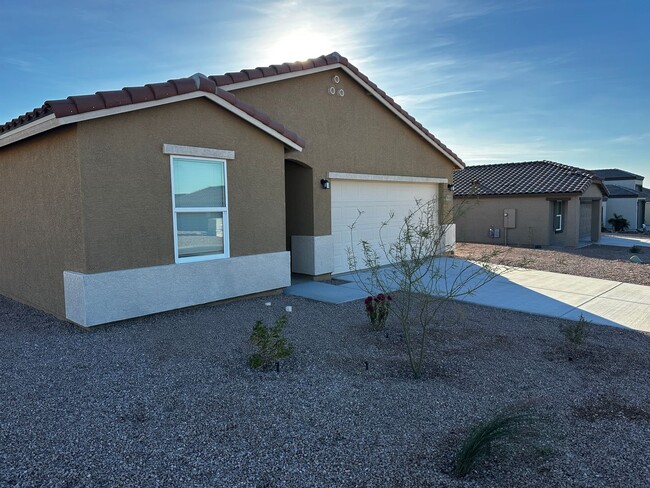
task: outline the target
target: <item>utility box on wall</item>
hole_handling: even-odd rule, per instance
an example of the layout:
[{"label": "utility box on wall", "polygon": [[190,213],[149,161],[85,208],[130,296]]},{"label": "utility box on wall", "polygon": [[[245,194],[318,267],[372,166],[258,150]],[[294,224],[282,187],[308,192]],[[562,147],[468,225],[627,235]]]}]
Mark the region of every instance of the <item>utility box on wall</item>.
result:
[{"label": "utility box on wall", "polygon": [[516,209],[504,209],[503,213],[504,221],[504,228],[515,228],[516,226]]}]

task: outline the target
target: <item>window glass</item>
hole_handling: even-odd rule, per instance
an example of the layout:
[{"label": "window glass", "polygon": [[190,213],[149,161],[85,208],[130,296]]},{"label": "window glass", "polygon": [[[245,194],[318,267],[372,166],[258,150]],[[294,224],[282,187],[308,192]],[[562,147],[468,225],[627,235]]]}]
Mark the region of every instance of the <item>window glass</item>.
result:
[{"label": "window glass", "polygon": [[563,211],[563,201],[554,201],[554,226],[555,232],[561,232],[563,229],[562,215]]},{"label": "window glass", "polygon": [[225,178],[223,161],[208,161],[174,158],[174,182],[175,204],[177,208],[188,208],[225,207]]},{"label": "window glass", "polygon": [[174,217],[176,262],[187,262],[229,257],[227,196],[226,187],[226,162],[222,160],[198,159],[186,157],[172,157],[173,192],[174,198],[173,219]]},{"label": "window glass", "polygon": [[180,213],[177,214],[177,232],[178,254],[178,258],[200,256],[224,253],[224,225],[223,212],[200,212]]}]

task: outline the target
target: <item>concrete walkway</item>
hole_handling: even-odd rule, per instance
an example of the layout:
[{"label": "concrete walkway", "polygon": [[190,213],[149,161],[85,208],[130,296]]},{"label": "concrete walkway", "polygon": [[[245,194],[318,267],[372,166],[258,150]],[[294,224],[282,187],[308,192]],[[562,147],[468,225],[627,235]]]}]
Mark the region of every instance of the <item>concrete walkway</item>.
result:
[{"label": "concrete walkway", "polygon": [[[459,298],[467,302],[547,316],[577,320],[581,315],[594,323],[627,328],[650,332],[650,287],[585,277],[518,268],[502,267],[496,276],[473,293]],[[335,276],[337,281],[345,283],[337,285],[314,282],[302,282],[287,288],[285,294],[298,296],[331,303],[342,303],[361,299],[369,295],[356,283],[352,273]],[[447,278],[436,285],[439,289],[444,289],[460,277],[457,282],[467,281],[470,287],[481,279],[475,275],[478,265],[454,258],[440,258],[442,272]],[[367,279],[367,275],[360,273],[360,280]]]},{"label": "concrete walkway", "polygon": [[599,241],[594,244],[606,246],[623,247],[631,247],[635,245],[645,247],[650,247],[650,239],[646,236],[639,236],[632,234],[622,234],[618,235],[602,235]]}]

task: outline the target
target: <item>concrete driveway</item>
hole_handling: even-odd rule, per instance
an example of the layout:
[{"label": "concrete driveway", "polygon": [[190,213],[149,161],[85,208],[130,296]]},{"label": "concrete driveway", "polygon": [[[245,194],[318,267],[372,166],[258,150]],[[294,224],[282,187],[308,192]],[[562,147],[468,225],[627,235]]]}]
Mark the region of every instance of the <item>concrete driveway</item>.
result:
[{"label": "concrete driveway", "polygon": [[[605,325],[630,328],[650,332],[650,287],[619,282],[511,267],[500,267],[495,275],[485,284],[474,292],[458,298],[466,302],[548,316],[577,320],[581,315],[594,323]],[[363,298],[368,296],[358,282],[368,280],[368,274],[361,272],[357,278],[351,273],[336,276],[338,285],[314,282],[298,283],[286,289],[284,293],[331,303],[342,303]],[[481,276],[470,276],[478,270],[478,265],[456,258],[440,258],[440,266],[445,277],[436,284],[440,294],[454,283],[466,281],[465,289],[458,290],[460,295],[479,281]]]},{"label": "concrete driveway", "polygon": [[596,244],[606,246],[625,247],[629,248],[635,245],[645,247],[650,247],[650,238],[644,235],[645,236],[630,234],[621,234],[617,235],[602,235],[600,239]]}]

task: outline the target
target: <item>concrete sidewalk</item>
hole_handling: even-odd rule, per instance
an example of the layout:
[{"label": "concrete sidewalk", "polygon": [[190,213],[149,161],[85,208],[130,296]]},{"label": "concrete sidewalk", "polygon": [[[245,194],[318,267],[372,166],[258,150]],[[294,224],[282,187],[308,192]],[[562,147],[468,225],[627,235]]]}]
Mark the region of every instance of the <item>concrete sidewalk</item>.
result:
[{"label": "concrete sidewalk", "polygon": [[[577,320],[581,315],[593,322],[598,324],[630,328],[650,332],[650,287],[605,280],[526,269],[509,267],[500,269],[499,273],[472,294],[459,298],[467,302],[547,316]],[[331,303],[342,303],[363,298],[367,295],[355,281],[351,272],[335,277],[346,283],[339,285],[311,282],[302,282],[286,289],[284,293]],[[440,262],[441,272],[447,277],[436,286],[443,289],[460,277],[459,281],[467,281],[470,287],[479,281],[479,277],[465,278],[475,273],[479,266],[457,258],[441,258]],[[360,279],[367,279],[367,275],[360,273]]]}]

